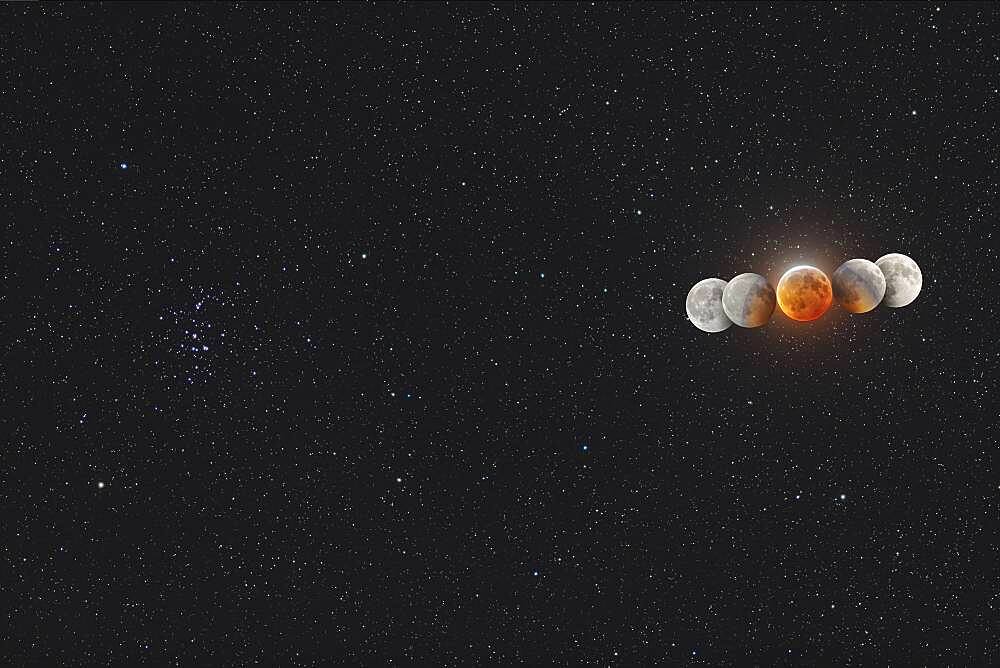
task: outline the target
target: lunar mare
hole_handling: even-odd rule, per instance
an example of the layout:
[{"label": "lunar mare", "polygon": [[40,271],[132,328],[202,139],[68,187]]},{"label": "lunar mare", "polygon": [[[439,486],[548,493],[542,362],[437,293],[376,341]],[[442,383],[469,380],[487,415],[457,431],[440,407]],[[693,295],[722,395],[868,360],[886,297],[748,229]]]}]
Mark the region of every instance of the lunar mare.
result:
[{"label": "lunar mare", "polygon": [[803,265],[790,268],[780,279],[776,291],[778,303],[784,313],[794,320],[803,322],[815,320],[823,315],[833,302],[833,293],[830,280],[825,273],[815,267]]},{"label": "lunar mare", "polygon": [[712,333],[723,331],[731,326],[732,322],[724,312],[722,301],[723,292],[727,284],[724,280],[716,278],[707,278],[695,284],[688,293],[686,300],[686,310],[689,320],[700,330]]},{"label": "lunar mare", "polygon": [[868,260],[857,258],[843,263],[834,273],[832,278],[833,294],[841,306],[852,313],[864,313],[872,310],[881,303],[886,292],[886,280],[880,268],[874,263]]},{"label": "lunar mare", "polygon": [[884,302],[887,306],[895,308],[905,306],[913,302],[921,291],[922,285],[922,273],[916,262],[906,255],[894,253],[881,256],[875,263],[882,272],[886,283]]},{"label": "lunar mare", "polygon": [[772,315],[776,305],[776,296],[774,290],[763,276],[752,273],[743,273],[735,277],[727,283],[723,291],[722,300],[724,312],[732,322],[742,327],[757,327],[766,323]]}]

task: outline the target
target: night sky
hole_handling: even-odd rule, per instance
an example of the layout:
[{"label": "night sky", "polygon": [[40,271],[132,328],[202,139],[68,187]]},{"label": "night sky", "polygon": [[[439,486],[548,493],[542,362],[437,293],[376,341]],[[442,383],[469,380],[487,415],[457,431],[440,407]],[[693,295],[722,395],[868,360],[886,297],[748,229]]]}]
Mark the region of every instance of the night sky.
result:
[{"label": "night sky", "polygon": [[[0,8],[2,222],[0,312],[0,663],[7,665],[776,665],[996,665],[1000,660],[1000,485],[997,456],[996,232],[1000,146],[1000,12],[990,5],[175,4],[30,4]],[[836,305],[818,321],[797,324],[778,311],[767,326],[706,335],[686,320],[685,295],[698,280],[756,271],[775,283],[789,266],[811,263],[829,274],[844,260],[908,254],[922,267],[924,288],[913,305],[852,316]]]}]

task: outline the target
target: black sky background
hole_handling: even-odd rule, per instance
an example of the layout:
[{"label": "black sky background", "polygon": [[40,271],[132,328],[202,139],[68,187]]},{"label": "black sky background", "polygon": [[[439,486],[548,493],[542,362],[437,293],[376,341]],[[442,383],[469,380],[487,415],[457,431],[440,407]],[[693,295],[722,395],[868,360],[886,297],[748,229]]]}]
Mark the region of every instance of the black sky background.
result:
[{"label": "black sky background", "polygon": [[[90,4],[40,3],[0,8],[3,211],[0,372],[1,579],[0,651],[10,665],[644,665],[995,665],[998,655],[995,288],[997,187],[998,13],[989,4]],[[767,327],[705,335],[685,320],[684,297],[698,279],[755,271],[775,282],[786,268],[806,261],[831,273],[843,260],[905,252],[922,267],[924,288],[913,305],[852,316],[835,307],[816,323],[794,324],[778,311]]]}]

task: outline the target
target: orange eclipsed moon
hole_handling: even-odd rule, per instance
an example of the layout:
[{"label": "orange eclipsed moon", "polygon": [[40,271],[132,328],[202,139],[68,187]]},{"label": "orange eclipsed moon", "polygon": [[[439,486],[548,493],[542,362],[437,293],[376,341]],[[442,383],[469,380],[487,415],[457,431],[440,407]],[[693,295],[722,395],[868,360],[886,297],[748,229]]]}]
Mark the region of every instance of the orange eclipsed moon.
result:
[{"label": "orange eclipsed moon", "polygon": [[791,268],[779,280],[776,292],[777,301],[783,312],[793,320],[805,322],[814,320],[822,316],[832,304],[833,296],[831,281],[821,270],[811,266],[802,265]]}]

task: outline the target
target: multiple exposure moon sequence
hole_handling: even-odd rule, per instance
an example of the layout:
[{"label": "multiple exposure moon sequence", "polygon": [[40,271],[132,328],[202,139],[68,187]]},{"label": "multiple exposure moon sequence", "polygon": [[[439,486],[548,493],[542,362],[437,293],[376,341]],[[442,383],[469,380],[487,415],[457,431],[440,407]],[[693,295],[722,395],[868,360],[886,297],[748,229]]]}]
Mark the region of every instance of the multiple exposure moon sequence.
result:
[{"label": "multiple exposure moon sequence", "polygon": [[768,323],[777,307],[793,321],[806,322],[820,318],[835,301],[850,313],[859,314],[871,311],[881,304],[895,308],[908,305],[916,299],[922,287],[922,274],[916,262],[906,255],[891,252],[874,262],[859,258],[846,261],[829,277],[817,267],[801,265],[790,268],[781,277],[775,290],[762,275],[751,273],[738,274],[728,282],[718,278],[707,278],[694,285],[687,295],[686,308],[688,319],[700,330],[712,333],[724,331],[734,324],[746,328],[758,327]]}]

